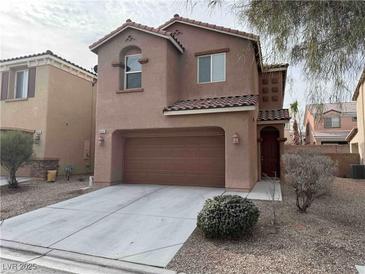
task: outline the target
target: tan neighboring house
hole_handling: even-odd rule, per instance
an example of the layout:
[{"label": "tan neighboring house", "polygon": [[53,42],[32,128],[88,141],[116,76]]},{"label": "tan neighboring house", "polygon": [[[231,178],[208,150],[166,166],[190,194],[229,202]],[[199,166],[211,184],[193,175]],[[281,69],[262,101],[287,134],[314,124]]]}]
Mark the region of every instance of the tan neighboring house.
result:
[{"label": "tan neighboring house", "polygon": [[350,148],[352,153],[360,153],[360,158],[361,164],[365,164],[365,108],[365,68],[360,78],[354,93],[352,100],[356,101],[357,119],[357,127],[349,135],[347,139],[350,143]]},{"label": "tan neighboring house", "polygon": [[324,144],[348,144],[346,137],[348,136],[352,129],[356,128],[357,119],[356,108],[356,102],[342,102],[340,103],[335,103],[315,104],[307,105],[306,108],[304,117],[305,135],[305,144],[312,144],[321,145]]},{"label": "tan neighboring house", "polygon": [[[1,109],[1,130],[19,130],[31,134],[34,140],[34,156],[32,162],[28,164],[19,170],[19,175],[42,177],[46,174],[46,170],[59,167],[59,173],[63,172],[65,166],[71,165],[75,174],[87,173],[91,172],[93,168],[94,134],[96,86],[96,75],[89,71],[58,56],[49,51],[43,53],[13,58],[0,61],[1,83],[1,99],[0,103]],[[2,168],[1,172],[4,176],[5,172]]]},{"label": "tan neighboring house", "polygon": [[229,189],[250,190],[263,174],[280,176],[280,156],[283,150],[284,126],[290,117],[287,109],[282,109],[288,64],[263,66],[259,37],[248,33],[176,16],[156,29],[127,20],[123,25],[90,46],[91,50],[98,55],[98,70],[96,124],[97,138],[95,156],[95,180],[99,183],[136,183],[225,187]]}]

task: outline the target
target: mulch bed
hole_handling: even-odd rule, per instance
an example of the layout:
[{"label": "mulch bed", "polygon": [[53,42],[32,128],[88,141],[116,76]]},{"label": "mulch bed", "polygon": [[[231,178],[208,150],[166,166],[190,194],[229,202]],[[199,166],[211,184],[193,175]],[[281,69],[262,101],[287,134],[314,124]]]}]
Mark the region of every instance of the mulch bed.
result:
[{"label": "mulch bed", "polygon": [[271,202],[255,201],[261,212],[259,222],[252,236],[241,240],[207,240],[197,228],[167,267],[168,268],[187,273],[357,273],[354,265],[365,265],[365,180],[357,180],[336,178],[330,193],[315,200],[306,214],[298,212],[295,205],[295,197],[292,187],[282,184],[283,202],[276,203],[277,219],[277,226],[272,226]]},{"label": "mulch bed", "polygon": [[39,180],[21,183],[19,183],[18,188],[14,189],[8,187],[7,185],[0,187],[0,220],[2,220],[27,212],[62,201],[68,199],[75,197],[88,192],[93,191],[101,187],[100,185],[94,185],[93,188],[85,190],[80,190],[88,186],[88,176],[75,176],[68,182],[62,178],[53,183],[49,183]]}]

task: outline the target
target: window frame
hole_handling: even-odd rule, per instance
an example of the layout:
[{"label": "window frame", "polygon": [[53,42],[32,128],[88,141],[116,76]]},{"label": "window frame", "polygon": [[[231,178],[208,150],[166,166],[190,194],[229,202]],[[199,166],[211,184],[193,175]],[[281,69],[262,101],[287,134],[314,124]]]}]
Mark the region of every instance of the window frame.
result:
[{"label": "window frame", "polygon": [[[325,117],[324,120],[324,128],[341,128],[341,117],[339,116],[331,116],[329,117]],[[338,126],[334,126],[333,124],[333,120],[332,119],[334,118],[338,118]],[[326,119],[330,119],[331,123],[330,122],[331,126],[326,126]]]},{"label": "window frame", "polygon": [[[142,56],[141,52],[136,54],[132,54],[126,55],[124,57],[124,65],[125,63],[124,70],[124,90],[141,89],[142,87],[142,64],[141,66],[141,70],[139,71],[127,72],[127,58],[131,56]],[[132,74],[134,73],[140,73],[141,75],[141,86],[137,88],[127,88],[127,74]]]},{"label": "window frame", "polygon": [[[28,91],[29,73],[29,69],[23,69],[21,70],[17,70],[15,71],[15,75],[14,80],[15,78],[14,87],[14,99],[24,99],[28,98]],[[18,73],[19,73],[22,72],[24,73],[23,84],[22,97],[17,97],[17,85]]]},{"label": "window frame", "polygon": [[[226,52],[222,52],[218,53],[206,54],[197,56],[197,83],[200,84],[207,84],[212,83],[225,82],[226,80]],[[203,57],[208,57],[206,56],[210,56],[210,81],[206,82],[200,82],[199,73],[199,59]],[[213,59],[212,57],[215,55],[222,55],[224,56],[223,75],[223,80],[219,80],[213,81]]]}]

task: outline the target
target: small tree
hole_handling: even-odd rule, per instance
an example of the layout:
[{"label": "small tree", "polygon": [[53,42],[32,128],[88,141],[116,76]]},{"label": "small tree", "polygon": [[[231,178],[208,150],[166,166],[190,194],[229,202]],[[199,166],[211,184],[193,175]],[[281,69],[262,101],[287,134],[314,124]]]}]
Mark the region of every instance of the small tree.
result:
[{"label": "small tree", "polygon": [[302,143],[301,136],[302,134],[300,128],[298,127],[298,123],[297,119],[299,115],[299,104],[297,100],[290,104],[290,111],[293,116],[294,121],[293,124],[293,134],[294,134],[293,138],[293,142],[295,145],[299,145]]},{"label": "small tree", "polygon": [[33,152],[32,148],[33,144],[33,139],[31,135],[17,131],[9,131],[0,133],[1,157],[1,165],[8,170],[9,174],[9,187],[15,188],[17,187],[16,172],[20,166],[22,166],[25,162],[29,161],[31,157]]},{"label": "small tree", "polygon": [[296,195],[296,204],[300,212],[306,212],[317,195],[322,194],[328,191],[330,185],[334,179],[334,174],[336,167],[333,161],[329,157],[310,151],[304,151],[304,150],[294,154],[287,154],[283,155],[283,160],[285,168],[285,173],[287,181],[294,187]]}]

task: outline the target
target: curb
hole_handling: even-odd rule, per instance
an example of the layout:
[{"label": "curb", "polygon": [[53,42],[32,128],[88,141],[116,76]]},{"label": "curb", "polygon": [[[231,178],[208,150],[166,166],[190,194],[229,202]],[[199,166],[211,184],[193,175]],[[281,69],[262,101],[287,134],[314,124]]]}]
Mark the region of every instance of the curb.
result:
[{"label": "curb", "polygon": [[145,265],[105,258],[82,254],[30,245],[9,241],[1,240],[0,245],[0,258],[6,259],[23,263],[32,263],[44,267],[74,273],[103,274],[132,273],[155,274],[176,274],[176,271]]}]

